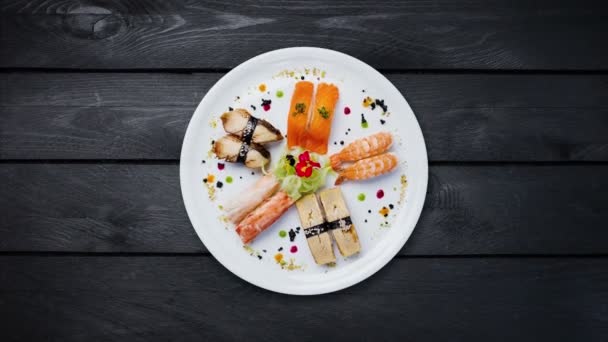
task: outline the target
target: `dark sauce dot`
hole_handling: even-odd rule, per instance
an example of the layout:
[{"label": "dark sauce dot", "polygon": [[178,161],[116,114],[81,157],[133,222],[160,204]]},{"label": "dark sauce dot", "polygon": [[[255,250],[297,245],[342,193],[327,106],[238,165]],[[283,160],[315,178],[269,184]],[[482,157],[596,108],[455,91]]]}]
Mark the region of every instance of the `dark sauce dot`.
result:
[{"label": "dark sauce dot", "polygon": [[290,242],[293,242],[295,240],[296,234],[294,230],[290,228],[289,235]]},{"label": "dark sauce dot", "polygon": [[254,105],[250,105],[250,106],[255,112],[256,108]]},{"label": "dark sauce dot", "polygon": [[262,253],[267,253],[267,250],[265,249],[261,250],[264,252]]},{"label": "dark sauce dot", "polygon": [[218,188],[222,188],[223,187],[223,183],[220,181],[219,180],[216,184],[217,189]]},{"label": "dark sauce dot", "polygon": [[385,221],[385,225],[388,225],[388,223],[389,222]]},{"label": "dark sauce dot", "polygon": [[258,259],[261,260],[262,258],[262,256],[261,255],[257,255]]},{"label": "dark sauce dot", "polygon": [[344,145],[344,141],[340,141],[340,145]]},{"label": "dark sauce dot", "polygon": [[363,94],[365,91],[365,89],[362,89]]},{"label": "dark sauce dot", "polygon": [[376,104],[372,102],[371,104],[370,102],[370,106],[372,110],[375,110],[376,106]]},{"label": "dark sauce dot", "polygon": [[243,179],[243,177],[241,176],[238,177],[241,179]]},{"label": "dark sauce dot", "polygon": [[348,135],[348,132],[345,132],[345,135]]},{"label": "dark sauce dot", "polygon": [[388,214],[385,214],[382,216],[387,217],[388,217]]},{"label": "dark sauce dot", "polygon": [[278,250],[279,252],[283,250],[283,247],[280,247]]},{"label": "dark sauce dot", "polygon": [[371,210],[368,210],[368,213],[371,213]]},{"label": "dark sauce dot", "polygon": [[296,227],[296,231],[300,231],[301,229],[301,227]]},{"label": "dark sauce dot", "polygon": [[350,133],[351,129],[350,128],[347,129]]},{"label": "dark sauce dot", "polygon": [[382,119],[380,119],[380,122],[383,126],[386,122],[386,121]]},{"label": "dark sauce dot", "polygon": [[303,76],[302,75],[300,79],[303,80],[306,78]]},{"label": "dark sauce dot", "polygon": [[205,163],[207,162],[204,160],[202,160],[203,165]]},{"label": "dark sauce dot", "polygon": [[237,101],[239,98],[240,100],[240,96],[236,96]]},{"label": "dark sauce dot", "polygon": [[212,140],[211,143],[211,145],[214,145],[215,144],[215,140]]},{"label": "dark sauce dot", "polygon": [[207,183],[208,180],[206,179],[208,178],[204,178],[203,181],[205,183]]},{"label": "dark sauce dot", "polygon": [[233,111],[233,107],[228,107],[229,112],[230,111]]},{"label": "dark sauce dot", "polygon": [[251,175],[255,175],[255,172],[251,172]]},{"label": "dark sauce dot", "polygon": [[338,142],[334,141],[334,145],[337,145],[337,143]]},{"label": "dark sauce dot", "polygon": [[393,204],[389,204],[389,207],[391,210],[394,209],[394,205]]},{"label": "dark sauce dot", "polygon": [[366,219],[363,221],[366,223],[369,221]]}]

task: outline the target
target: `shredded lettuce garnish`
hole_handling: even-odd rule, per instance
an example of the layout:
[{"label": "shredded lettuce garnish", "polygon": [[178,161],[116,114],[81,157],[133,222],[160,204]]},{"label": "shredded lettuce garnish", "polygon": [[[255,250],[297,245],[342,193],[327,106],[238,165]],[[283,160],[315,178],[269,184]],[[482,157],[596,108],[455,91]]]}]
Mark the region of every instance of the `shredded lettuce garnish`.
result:
[{"label": "shredded lettuce garnish", "polygon": [[[315,192],[325,184],[327,174],[331,172],[331,168],[326,157],[310,152],[310,159],[322,165],[314,168],[310,177],[302,177],[297,175],[295,167],[295,163],[297,163],[299,155],[305,151],[301,149],[296,148],[283,153],[274,167],[273,173],[280,183],[281,189],[287,193],[292,199],[296,200],[304,195]],[[287,156],[292,156],[291,158]]]}]

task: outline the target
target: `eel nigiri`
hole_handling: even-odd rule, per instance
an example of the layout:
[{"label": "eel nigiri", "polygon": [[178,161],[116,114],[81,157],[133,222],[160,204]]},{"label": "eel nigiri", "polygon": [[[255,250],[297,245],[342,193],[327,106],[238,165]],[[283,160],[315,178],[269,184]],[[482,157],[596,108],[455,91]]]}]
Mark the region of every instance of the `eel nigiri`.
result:
[{"label": "eel nigiri", "polygon": [[278,191],[276,194],[266,200],[259,206],[246,216],[236,227],[236,231],[244,244],[247,244],[253,240],[259,234],[268,228],[281,217],[294,202],[284,191]]},{"label": "eel nigiri", "polygon": [[339,98],[339,90],[334,84],[320,83],[317,87],[314,106],[309,119],[304,139],[301,138],[300,145],[306,149],[321,154],[326,154],[329,137],[336,104]]},{"label": "eel nigiri", "polygon": [[352,162],[386,152],[392,144],[392,135],[388,132],[380,132],[375,134],[355,140],[348,145],[339,152],[331,156],[330,159],[331,166],[335,171],[341,169],[341,162]]},{"label": "eel nigiri", "polygon": [[241,162],[250,168],[255,168],[262,167],[270,162],[270,153],[261,145],[254,143],[248,144],[241,141],[237,136],[231,135],[227,135],[214,142],[214,152],[220,160],[221,159],[225,160],[228,162]]},{"label": "eel nigiri", "polygon": [[279,187],[279,183],[273,175],[267,175],[261,178],[250,187],[240,192],[233,198],[226,202],[223,206],[223,208],[229,221],[235,224],[239,222],[248,214],[253,210],[265,199],[269,197],[277,191]]},{"label": "eel nigiri", "polygon": [[291,101],[288,114],[287,141],[288,148],[301,145],[300,141],[303,137],[308,120],[314,89],[313,83],[306,81],[301,81],[296,83],[294,92]]},{"label": "eel nigiri", "polygon": [[265,120],[256,118],[250,114],[247,110],[239,108],[222,114],[221,118],[224,129],[227,132],[235,135],[245,142],[264,143],[282,140],[283,136],[280,131],[271,124]]},{"label": "eel nigiri", "polygon": [[397,157],[392,153],[386,153],[379,155],[360,160],[341,171],[338,176],[335,182],[335,186],[342,183],[346,180],[360,180],[372,178],[389,172],[395,169],[398,163]]}]

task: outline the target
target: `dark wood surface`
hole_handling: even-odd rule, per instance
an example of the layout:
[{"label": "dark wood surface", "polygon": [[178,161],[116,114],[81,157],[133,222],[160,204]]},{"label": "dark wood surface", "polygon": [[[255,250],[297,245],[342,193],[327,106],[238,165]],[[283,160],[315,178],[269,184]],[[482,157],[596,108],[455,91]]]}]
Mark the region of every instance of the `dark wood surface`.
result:
[{"label": "dark wood surface", "polygon": [[[101,0],[80,1],[8,0],[0,3],[0,278],[0,341],[124,341],[325,340],[502,341],[604,341],[608,335],[608,252],[608,56],[606,7],[603,1],[522,0],[396,1],[242,1],[237,4],[219,1]],[[429,189],[423,214],[410,240],[395,259],[370,279],[337,293],[314,297],[285,296],[259,289],[234,276],[210,256],[189,223],[180,194],[178,168],[182,140],[192,112],[207,90],[227,71],[250,57],[277,48],[306,45],[326,47],[349,53],[383,72],[405,95],[421,124],[430,159]]]}]

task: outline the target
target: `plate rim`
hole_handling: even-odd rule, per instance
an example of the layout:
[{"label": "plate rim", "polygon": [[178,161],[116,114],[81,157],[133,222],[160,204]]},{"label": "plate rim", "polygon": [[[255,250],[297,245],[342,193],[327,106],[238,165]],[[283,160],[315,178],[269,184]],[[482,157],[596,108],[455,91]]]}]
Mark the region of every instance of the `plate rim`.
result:
[{"label": "plate rim", "polygon": [[[356,272],[358,276],[348,278],[348,280],[312,290],[297,290],[275,287],[248,276],[225,261],[218,257],[219,253],[214,244],[205,244],[205,239],[196,227],[193,203],[189,205],[192,191],[186,182],[186,166],[184,162],[189,150],[188,143],[195,131],[193,122],[201,120],[200,115],[196,115],[200,109],[205,107],[207,103],[213,101],[214,95],[223,84],[229,82],[243,69],[264,59],[287,57],[291,55],[319,56],[324,55],[337,60],[345,59],[349,63],[375,74],[402,97],[412,112],[411,107],[401,92],[381,73],[366,63],[350,55],[334,50],[316,47],[289,47],[266,52],[253,57],[240,64],[228,72],[215,83],[202,98],[189,120],[182,144],[179,170],[181,194],[189,220],[198,237],[213,257],[224,267],[238,277],[251,284],[273,292],[292,295],[319,295],[339,291],[359,283],[373,275],[393,260],[409,239],[418,222],[424,206],[428,184],[428,154],[424,137],[417,118],[413,114],[413,121],[417,126],[417,133],[422,144],[421,155],[423,171],[421,179],[416,179],[416,186],[423,186],[420,190],[422,194],[420,201],[416,203],[405,224],[412,227],[406,233],[401,235],[401,239],[382,252],[372,265],[361,272]],[[207,240],[211,240],[211,236],[206,236]]]}]

